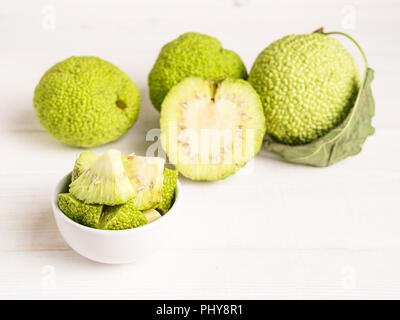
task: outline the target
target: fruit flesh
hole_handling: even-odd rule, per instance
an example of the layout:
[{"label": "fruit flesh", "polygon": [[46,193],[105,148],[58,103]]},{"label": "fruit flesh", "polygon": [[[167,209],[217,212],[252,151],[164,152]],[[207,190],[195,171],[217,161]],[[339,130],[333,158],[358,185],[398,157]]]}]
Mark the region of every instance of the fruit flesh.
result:
[{"label": "fruit flesh", "polygon": [[169,159],[183,175],[194,180],[215,180],[222,179],[234,173],[243,166],[259,151],[265,131],[265,120],[260,99],[254,90],[246,81],[239,79],[228,79],[221,81],[206,80],[199,78],[186,78],[169,92],[162,105],[160,125],[162,132],[161,139],[163,147],[166,151]]},{"label": "fruit flesh", "polygon": [[135,195],[135,203],[138,210],[145,210],[156,207],[161,199],[161,191],[163,180],[163,171],[165,160],[158,157],[145,157],[133,155],[121,157],[122,159],[125,171],[133,187]]},{"label": "fruit flesh", "polygon": [[263,103],[267,126],[267,133],[280,142],[285,144],[296,145],[312,142],[322,136],[341,123],[353,105],[360,87],[360,74],[356,63],[353,58],[337,40],[319,33],[300,35],[290,35],[274,42],[261,52],[254,63],[249,76],[249,81],[257,91]]},{"label": "fruit flesh", "polygon": [[70,184],[70,192],[80,200],[88,204],[95,203],[95,204],[116,205],[125,203],[133,197],[136,196],[134,190],[125,172],[121,157],[121,153],[116,150],[109,150],[100,157],[85,171],[75,180]]},{"label": "fruit flesh", "polygon": [[56,64],[45,72],[35,89],[33,102],[37,117],[42,126],[55,138],[67,144],[82,147],[94,147],[117,139],[124,134],[136,121],[140,107],[140,97],[139,90],[126,74],[113,64],[96,57],[72,57]]},{"label": "fruit flesh", "polygon": [[85,151],[81,153],[76,161],[73,169],[72,174],[71,180],[73,181],[75,180],[85,171],[100,157],[91,151],[89,150],[90,151]]},{"label": "fruit flesh", "polygon": [[162,217],[161,216],[160,214],[157,210],[153,209],[149,209],[142,212],[145,217],[146,217],[147,221],[147,223],[149,223],[153,222],[157,220]]},{"label": "fruit flesh", "polygon": [[229,77],[234,78],[247,78],[247,71],[241,59],[235,52],[224,49],[218,39],[200,33],[189,32],[182,35],[176,39],[164,45],[149,75],[148,80],[151,101],[155,107],[159,110],[164,99],[170,89],[184,79],[190,77],[198,77],[212,79],[220,79]]}]

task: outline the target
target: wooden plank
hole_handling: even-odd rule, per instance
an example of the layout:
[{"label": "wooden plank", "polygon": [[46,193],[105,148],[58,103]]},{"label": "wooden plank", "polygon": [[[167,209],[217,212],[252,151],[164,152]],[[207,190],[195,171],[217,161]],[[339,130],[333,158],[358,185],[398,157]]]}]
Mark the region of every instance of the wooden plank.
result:
[{"label": "wooden plank", "polygon": [[[329,168],[322,169],[288,164],[265,152],[261,152],[255,160],[235,175],[225,180],[211,183],[197,183],[181,177],[184,195],[181,216],[169,240],[170,248],[369,248],[400,247],[400,235],[397,230],[400,220],[398,213],[397,196],[400,189],[400,170],[397,165],[400,161],[400,132],[378,132],[365,144],[365,149],[360,155],[348,159]],[[16,147],[12,157],[6,157],[2,160],[0,192],[2,211],[0,222],[0,250],[37,250],[66,248],[56,229],[50,206],[50,195],[57,180],[69,170],[80,150],[64,146],[55,141],[44,132],[26,133],[21,132],[0,140],[4,144],[6,140]],[[97,151],[115,147],[128,153],[147,148],[142,135],[132,135],[110,145],[99,147]],[[50,149],[45,142],[56,146]],[[386,153],[391,148],[390,158]]]},{"label": "wooden plank", "polygon": [[80,257],[70,250],[58,251],[14,252],[0,253],[0,261],[2,268],[0,275],[0,298],[77,299],[87,298],[91,299],[218,299],[278,299],[322,298],[341,299],[359,298],[368,299],[400,299],[400,276],[398,272],[400,265],[400,251],[382,250],[243,250],[195,250],[164,250],[135,265],[112,266],[95,263]]}]

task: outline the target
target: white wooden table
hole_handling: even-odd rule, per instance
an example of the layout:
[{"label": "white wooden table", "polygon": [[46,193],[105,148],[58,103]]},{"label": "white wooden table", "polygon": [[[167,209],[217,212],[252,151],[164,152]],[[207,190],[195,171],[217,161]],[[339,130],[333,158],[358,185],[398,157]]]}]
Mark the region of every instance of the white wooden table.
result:
[{"label": "white wooden table", "polygon": [[[284,298],[400,298],[400,106],[399,102],[400,46],[400,1],[305,1],[215,0],[86,1],[78,0],[50,1],[8,0],[0,3],[0,151],[0,298]],[[221,182],[202,183],[181,179],[184,190],[183,212],[164,249],[138,264],[117,266],[102,265],[83,258],[69,248],[58,233],[50,208],[50,194],[55,182],[69,170],[81,149],[69,147],[53,139],[38,123],[32,105],[33,89],[44,71],[55,63],[72,55],[96,55],[117,65],[137,83],[143,96],[139,120],[120,141],[94,149],[99,152],[115,147],[125,153],[143,153],[152,142],[145,139],[146,131],[158,127],[159,113],[151,106],[148,96],[147,75],[162,45],[186,31],[198,31],[218,37],[225,47],[239,52],[249,69],[258,53],[272,41],[286,34],[310,32],[323,25],[327,30],[348,32],[358,40],[367,54],[370,66],[376,71],[373,87],[376,101],[375,135],[368,139],[361,154],[328,168],[320,169],[289,164],[263,151],[241,172]],[[353,53],[357,53],[349,43],[343,40]]]}]

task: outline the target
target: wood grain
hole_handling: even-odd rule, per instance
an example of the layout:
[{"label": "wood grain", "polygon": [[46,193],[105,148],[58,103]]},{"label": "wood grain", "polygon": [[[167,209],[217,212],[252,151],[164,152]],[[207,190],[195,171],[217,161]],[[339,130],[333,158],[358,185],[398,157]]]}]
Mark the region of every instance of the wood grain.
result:
[{"label": "wood grain", "polygon": [[168,250],[160,251],[141,263],[133,265],[112,266],[94,263],[69,250],[16,252],[0,253],[0,260],[2,268],[7,271],[0,274],[1,291],[0,298],[79,299],[227,299],[329,299],[348,299],[356,297],[366,299],[399,299],[400,277],[398,271],[400,265],[399,250],[277,250],[247,249],[191,250]]}]

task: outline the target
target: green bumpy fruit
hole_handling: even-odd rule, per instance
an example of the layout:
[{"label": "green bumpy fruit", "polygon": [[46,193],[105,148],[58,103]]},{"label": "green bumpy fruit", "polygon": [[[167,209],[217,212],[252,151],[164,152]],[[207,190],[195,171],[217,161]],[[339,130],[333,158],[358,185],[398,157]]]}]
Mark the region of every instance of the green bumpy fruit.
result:
[{"label": "green bumpy fruit", "polygon": [[292,145],[306,144],[320,138],[343,121],[354,103],[361,84],[359,70],[354,59],[338,41],[320,33],[301,35],[290,35],[274,42],[261,52],[255,62],[249,75],[249,81],[260,96],[263,104],[267,126],[267,133],[281,143]]},{"label": "green bumpy fruit", "polygon": [[159,210],[164,214],[167,213],[170,208],[172,204],[174,199],[176,186],[178,177],[178,172],[177,170],[173,170],[166,168],[164,168],[163,175],[163,185],[161,191],[161,200],[157,208]]},{"label": "green bumpy fruit", "polygon": [[148,80],[151,101],[156,109],[160,110],[163,101],[170,89],[176,85],[182,80],[191,76],[209,79],[236,78],[247,78],[247,71],[240,57],[234,52],[229,50],[223,49],[219,40],[213,37],[202,34],[190,32],[183,34],[176,39],[164,45],[149,75]]},{"label": "green bumpy fruit", "polygon": [[134,200],[130,200],[125,204],[117,206],[105,207],[98,227],[101,229],[110,230],[118,230],[134,228],[144,225],[148,223],[146,216],[140,211],[136,208]]},{"label": "green bumpy fruit", "polygon": [[139,90],[126,74],[112,64],[97,57],[72,57],[54,65],[45,73],[36,87],[33,101],[36,114],[42,126],[57,139],[67,144],[82,147],[94,147],[117,139],[127,132],[130,127],[135,123],[140,109],[140,97]]},{"label": "green bumpy fruit", "polygon": [[74,221],[80,224],[90,227],[97,228],[102,212],[104,206],[100,205],[86,204],[76,198],[76,197],[69,193],[62,193],[58,195],[58,205],[61,211],[68,217]]}]

